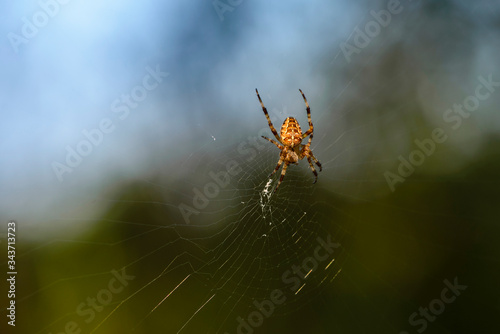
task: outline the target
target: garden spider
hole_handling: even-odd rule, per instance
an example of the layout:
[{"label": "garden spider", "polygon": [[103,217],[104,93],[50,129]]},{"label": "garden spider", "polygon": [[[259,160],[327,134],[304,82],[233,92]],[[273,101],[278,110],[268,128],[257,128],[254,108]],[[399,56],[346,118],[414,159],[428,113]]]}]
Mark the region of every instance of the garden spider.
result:
[{"label": "garden spider", "polygon": [[[256,88],[256,93],[268,122],[268,124],[277,141],[264,136],[261,136],[265,139],[276,145],[281,150],[279,160],[274,170],[268,177],[272,177],[284,162],[279,181],[273,193],[278,189],[284,177],[289,164],[298,164],[298,160],[302,160],[305,156],[309,163],[311,169],[315,177],[314,183],[316,183],[318,175],[312,161],[322,170],[322,167],[320,163],[314,156],[310,148],[311,143],[313,136],[313,125],[311,119],[310,108],[304,93],[299,89],[306,105],[307,114],[308,118],[309,128],[305,133],[302,133],[300,126],[296,119],[292,117],[287,117],[281,128],[280,137],[274,127],[257,89]],[[309,136],[308,144],[304,145],[300,144],[305,137]]]}]

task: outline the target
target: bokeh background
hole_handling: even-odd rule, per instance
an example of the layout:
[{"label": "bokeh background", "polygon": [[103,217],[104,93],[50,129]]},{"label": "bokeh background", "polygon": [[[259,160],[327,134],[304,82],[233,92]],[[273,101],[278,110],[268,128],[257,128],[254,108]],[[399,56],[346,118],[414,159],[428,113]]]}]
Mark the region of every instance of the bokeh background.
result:
[{"label": "bokeh background", "polygon": [[[6,325],[7,285],[3,282],[1,333],[237,333],[237,316],[245,317],[274,289],[286,289],[279,275],[312,254],[319,237],[330,235],[342,246],[333,266],[308,279],[305,290],[292,295],[262,324],[243,333],[498,333],[500,308],[499,183],[500,157],[500,3],[494,0],[308,1],[273,2],[238,0],[192,1],[1,1],[0,130],[0,215],[3,253],[2,268],[7,272],[6,232],[9,219],[17,222],[16,328]],[[297,89],[302,88],[311,106],[314,129],[313,151],[324,167],[315,186],[306,161],[290,167],[278,193],[270,198],[261,193],[278,158],[278,149],[259,137],[271,135],[254,91],[257,87],[277,128],[287,116],[296,117],[305,132],[307,121],[304,103]],[[234,160],[238,164],[228,182],[205,204],[196,207],[197,190],[202,190]],[[466,286],[453,302],[439,304],[446,281]],[[110,295],[112,300],[82,315],[77,308],[89,299]],[[423,156],[416,141],[428,142],[437,127],[446,136]],[[417,324],[409,320],[414,313],[431,306],[439,309],[436,314]],[[386,175],[398,175],[412,156],[418,163],[391,187]],[[117,272],[133,276],[121,289],[108,284]],[[155,308],[187,276],[183,284]]]}]

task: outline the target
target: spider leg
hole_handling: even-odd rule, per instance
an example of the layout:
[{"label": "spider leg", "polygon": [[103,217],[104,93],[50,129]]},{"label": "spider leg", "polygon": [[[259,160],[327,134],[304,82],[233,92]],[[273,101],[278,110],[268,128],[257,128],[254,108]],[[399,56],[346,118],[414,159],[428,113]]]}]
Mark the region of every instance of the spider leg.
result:
[{"label": "spider leg", "polygon": [[315,163],[320,169],[321,172],[322,170],[322,166],[321,164],[313,154],[312,151],[309,151],[309,156]]},{"label": "spider leg", "polygon": [[274,140],[264,136],[260,136],[263,138],[269,141],[274,144],[281,150],[283,150],[283,146],[279,144],[279,143]]},{"label": "spider leg", "polygon": [[313,163],[312,165],[311,157],[309,156],[307,156],[307,159],[309,163],[309,165],[315,177],[315,179],[313,183],[313,184],[317,182],[318,174],[314,167]]},{"label": "spider leg", "polygon": [[302,155],[303,157],[307,157],[309,161],[309,158],[311,158],[320,169],[320,173],[322,170],[322,166],[321,164],[316,157],[315,157],[310,149],[310,145],[313,137],[313,134],[311,134],[307,143],[302,150]]},{"label": "spider leg", "polygon": [[311,118],[310,108],[307,100],[304,94],[301,89],[299,89],[300,93],[301,93],[303,98],[306,105],[307,114],[308,118],[309,128],[302,136],[302,138],[306,138],[309,135],[313,133],[313,126]]},{"label": "spider leg", "polygon": [[271,178],[278,170],[282,164],[284,160],[284,157],[282,156],[280,156],[280,158],[277,164],[277,165],[273,171],[268,177]]},{"label": "spider leg", "polygon": [[266,109],[262,101],[257,89],[256,90],[257,96],[258,98],[264,113],[267,119],[268,123],[269,126],[273,134],[278,141],[280,141],[280,138],[275,128],[274,127]]},{"label": "spider leg", "polygon": [[276,192],[282,181],[286,173],[286,171],[288,166],[288,162],[285,162],[285,163],[281,172],[281,175],[278,183],[276,187],[273,192]]}]

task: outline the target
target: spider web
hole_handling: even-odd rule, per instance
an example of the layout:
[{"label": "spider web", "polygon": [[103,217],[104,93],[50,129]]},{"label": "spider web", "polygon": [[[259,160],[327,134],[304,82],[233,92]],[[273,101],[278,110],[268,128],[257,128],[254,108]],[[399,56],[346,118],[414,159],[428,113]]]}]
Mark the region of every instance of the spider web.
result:
[{"label": "spider web", "polygon": [[[269,174],[276,164],[279,151],[263,139],[255,146],[250,146],[261,132],[269,130],[266,126],[256,133],[255,138],[242,140],[239,144],[215,149],[227,153],[216,157],[205,146],[181,164],[185,166],[196,166],[196,170],[188,172],[199,177],[183,187],[194,191],[180,194],[184,224],[175,223],[150,232],[177,235],[164,238],[170,241],[146,254],[140,261],[147,262],[161,253],[162,262],[168,265],[136,293],[143,293],[142,289],[162,283],[157,289],[166,293],[151,299],[149,308],[143,305],[137,313],[144,316],[137,328],[156,318],[165,321],[165,314],[171,314],[172,309],[180,309],[175,294],[183,295],[188,291],[197,291],[180,315],[170,318],[160,326],[171,332],[236,332],[239,325],[238,316],[246,320],[252,312],[259,311],[254,302],[270,301],[273,291],[280,294],[279,303],[272,306],[272,317],[288,315],[300,309],[319,296],[320,291],[330,284],[339,273],[349,242],[351,216],[335,210],[335,205],[321,200],[319,186],[311,184],[314,178],[306,162],[289,167],[285,179],[277,193],[272,193],[280,173],[269,179]],[[116,308],[102,326],[113,326],[113,318],[121,319],[120,312],[136,298],[135,294]],[[152,234],[141,230],[141,226],[150,230],[150,224],[137,224],[138,230],[134,242],[142,243]],[[144,182],[166,192],[169,187],[160,182]],[[319,179],[336,167],[327,161]],[[263,322],[268,321],[264,311],[260,311]],[[260,323],[257,315],[252,322]],[[343,216],[343,220],[335,220],[336,216]],[[297,265],[301,270],[293,272]]]}]

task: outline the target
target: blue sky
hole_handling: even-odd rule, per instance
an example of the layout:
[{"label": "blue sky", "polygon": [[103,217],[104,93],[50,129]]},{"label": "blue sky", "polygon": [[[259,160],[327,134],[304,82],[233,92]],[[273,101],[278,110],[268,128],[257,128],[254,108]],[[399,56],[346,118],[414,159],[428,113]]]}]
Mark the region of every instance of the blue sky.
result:
[{"label": "blue sky", "polygon": [[[35,213],[46,213],[47,209],[62,202],[71,187],[98,187],[115,176],[140,177],[151,168],[154,160],[160,158],[173,163],[214,139],[227,143],[246,135],[242,129],[261,129],[262,118],[254,93],[256,86],[272,109],[282,109],[293,116],[303,117],[303,106],[297,88],[302,88],[310,101],[316,101],[315,118],[328,117],[328,107],[339,91],[350,99],[357,99],[357,92],[342,72],[350,66],[339,52],[339,44],[351,37],[354,28],[370,20],[370,10],[386,9],[386,1],[378,3],[339,1],[291,1],[285,2],[241,1],[222,14],[211,1],[70,1],[66,4],[48,0],[5,3],[0,4],[2,15],[0,30],[4,37],[0,45],[2,61],[0,67],[0,105],[2,116],[0,150],[3,161],[0,165],[0,209],[8,217],[18,217]],[[86,138],[83,132],[97,128],[109,119],[114,125],[70,173],[66,173],[61,183],[54,171],[54,162],[64,163],[70,148],[75,149]],[[474,47],[474,73],[460,75],[474,81],[477,73],[492,73],[496,46],[491,44],[491,38],[478,33]],[[141,94],[140,88],[151,69],[168,73],[154,89],[146,90],[147,96],[129,106],[129,113],[122,120],[112,106],[117,99],[123,104],[124,95]],[[500,7],[492,2],[479,2],[467,20],[489,27]],[[406,38],[397,35],[399,22],[388,27],[391,31],[381,49]],[[420,5],[401,1],[405,9],[412,10]],[[451,1],[467,12],[467,1]],[[38,32],[29,29],[34,20],[38,20]],[[340,110],[345,100],[338,100],[334,106]],[[26,40],[13,42],[13,34]],[[485,118],[483,123],[492,124],[491,119]]]}]

